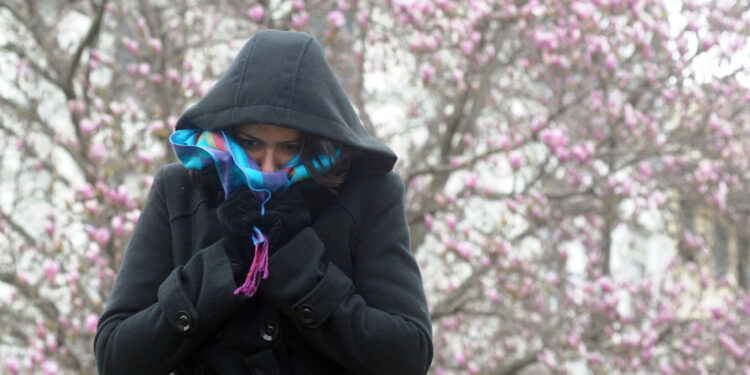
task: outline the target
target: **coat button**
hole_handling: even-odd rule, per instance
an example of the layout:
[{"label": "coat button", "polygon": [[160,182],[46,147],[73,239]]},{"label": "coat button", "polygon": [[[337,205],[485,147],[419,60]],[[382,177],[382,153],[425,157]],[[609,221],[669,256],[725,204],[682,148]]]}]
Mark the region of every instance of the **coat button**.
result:
[{"label": "coat button", "polygon": [[277,339],[279,334],[279,328],[276,322],[271,320],[266,320],[260,330],[260,335],[262,339],[268,342],[271,342]]},{"label": "coat button", "polygon": [[305,325],[310,325],[316,322],[317,316],[317,312],[312,306],[308,305],[302,305],[295,308],[295,317],[298,322]]},{"label": "coat button", "polygon": [[183,311],[179,311],[175,316],[175,325],[179,331],[184,332],[189,331],[192,327],[191,323],[192,323],[191,319],[187,312]]}]

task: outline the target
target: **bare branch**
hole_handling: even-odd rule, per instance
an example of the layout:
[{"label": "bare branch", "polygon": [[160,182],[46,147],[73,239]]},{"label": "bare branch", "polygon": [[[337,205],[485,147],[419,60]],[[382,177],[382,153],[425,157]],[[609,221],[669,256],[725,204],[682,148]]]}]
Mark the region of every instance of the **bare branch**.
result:
[{"label": "bare branch", "polygon": [[99,7],[86,35],[83,40],[78,46],[71,59],[70,66],[64,81],[62,83],[62,87],[68,99],[74,99],[75,95],[73,85],[73,80],[81,60],[83,51],[93,43],[97,37],[100,30],[106,6],[108,0],[103,0]]}]

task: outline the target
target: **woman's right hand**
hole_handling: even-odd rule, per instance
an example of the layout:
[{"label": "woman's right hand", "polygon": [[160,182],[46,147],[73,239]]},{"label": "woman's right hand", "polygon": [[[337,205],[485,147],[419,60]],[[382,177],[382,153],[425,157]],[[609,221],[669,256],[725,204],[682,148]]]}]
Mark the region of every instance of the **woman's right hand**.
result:
[{"label": "woman's right hand", "polygon": [[260,211],[262,203],[249,188],[243,186],[231,194],[217,209],[217,215],[224,240],[226,253],[230,260],[235,280],[238,286],[243,283],[254,257],[254,247],[252,239],[253,227],[260,225],[262,216]]}]

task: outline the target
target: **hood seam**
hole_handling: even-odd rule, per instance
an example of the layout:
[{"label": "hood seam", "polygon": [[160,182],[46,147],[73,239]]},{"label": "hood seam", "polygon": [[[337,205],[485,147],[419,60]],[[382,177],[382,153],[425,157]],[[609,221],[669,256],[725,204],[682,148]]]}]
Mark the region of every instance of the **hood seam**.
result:
[{"label": "hood seam", "polygon": [[248,51],[243,57],[242,66],[240,72],[240,79],[238,84],[235,90],[233,103],[232,107],[232,111],[230,117],[230,123],[233,123],[236,116],[239,100],[241,90],[244,83],[244,78],[246,77],[247,71],[246,69],[249,59],[257,43],[258,42],[253,42],[251,47]]},{"label": "hood seam", "polygon": [[[309,46],[314,38],[309,37],[303,47],[296,63],[295,70],[293,74],[292,81],[292,93],[289,105],[289,109],[295,109],[297,83],[298,83],[300,67],[305,56]],[[289,112],[287,112],[286,118],[285,122],[290,122],[290,117]]]}]

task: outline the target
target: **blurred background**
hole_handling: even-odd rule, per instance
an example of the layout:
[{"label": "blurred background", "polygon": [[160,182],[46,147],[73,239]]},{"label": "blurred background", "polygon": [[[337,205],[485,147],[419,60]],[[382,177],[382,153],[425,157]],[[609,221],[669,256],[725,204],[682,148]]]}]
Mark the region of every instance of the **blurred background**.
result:
[{"label": "blurred background", "polygon": [[319,39],[366,128],[400,154],[396,169],[405,181],[412,249],[421,266],[434,326],[435,356],[430,374],[750,374],[750,260],[748,253],[750,218],[750,104],[750,0],[373,0],[65,1],[1,0],[0,9],[0,372],[11,374],[96,374],[92,346],[96,325],[156,169],[176,160],[167,140],[179,115],[208,91],[247,39],[257,30],[268,28],[304,31]]}]

